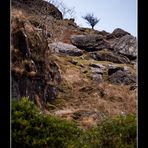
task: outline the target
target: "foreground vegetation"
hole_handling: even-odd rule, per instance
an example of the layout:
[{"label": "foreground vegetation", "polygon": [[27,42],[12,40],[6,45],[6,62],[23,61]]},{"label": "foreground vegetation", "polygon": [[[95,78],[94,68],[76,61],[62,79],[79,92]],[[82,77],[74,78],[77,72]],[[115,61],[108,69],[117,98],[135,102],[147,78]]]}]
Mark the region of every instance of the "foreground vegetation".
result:
[{"label": "foreground vegetation", "polygon": [[52,116],[47,115],[43,113],[31,102],[26,98],[21,98],[20,101],[12,100],[12,117],[11,121],[12,125],[12,147],[19,148],[58,148],[136,148],[136,115],[132,114],[121,116],[117,116],[113,118],[107,119],[97,126],[87,130],[85,130],[80,127],[73,121],[68,121]]}]

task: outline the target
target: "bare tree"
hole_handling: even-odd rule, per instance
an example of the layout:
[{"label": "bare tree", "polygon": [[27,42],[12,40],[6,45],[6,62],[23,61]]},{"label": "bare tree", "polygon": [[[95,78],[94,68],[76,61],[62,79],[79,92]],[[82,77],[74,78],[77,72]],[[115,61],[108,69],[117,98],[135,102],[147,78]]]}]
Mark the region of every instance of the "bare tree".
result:
[{"label": "bare tree", "polygon": [[82,18],[86,20],[88,24],[92,27],[93,30],[94,28],[94,26],[101,20],[96,17],[95,18],[93,14],[86,14],[86,15],[82,17]]},{"label": "bare tree", "polygon": [[60,0],[46,0],[51,3],[58,8],[61,12],[63,16],[63,18],[75,18],[75,13],[76,15],[75,8],[74,7],[70,8],[69,8]]},{"label": "bare tree", "polygon": [[64,18],[67,17],[74,18],[75,16],[75,12],[74,8],[75,7],[71,8],[66,7],[64,3],[62,1],[59,6],[59,10],[61,11]]}]

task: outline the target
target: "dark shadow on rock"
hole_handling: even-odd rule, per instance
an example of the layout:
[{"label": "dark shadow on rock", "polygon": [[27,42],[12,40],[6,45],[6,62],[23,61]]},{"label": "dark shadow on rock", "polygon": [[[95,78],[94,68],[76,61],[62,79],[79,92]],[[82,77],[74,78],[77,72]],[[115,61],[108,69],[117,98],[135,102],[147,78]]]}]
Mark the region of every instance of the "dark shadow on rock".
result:
[{"label": "dark shadow on rock", "polygon": [[30,50],[29,49],[27,36],[24,31],[21,30],[17,31],[14,35],[13,33],[12,39],[12,43],[14,46],[14,48],[20,49],[18,50],[22,53],[22,57],[23,56],[26,58],[30,58],[31,56]]}]

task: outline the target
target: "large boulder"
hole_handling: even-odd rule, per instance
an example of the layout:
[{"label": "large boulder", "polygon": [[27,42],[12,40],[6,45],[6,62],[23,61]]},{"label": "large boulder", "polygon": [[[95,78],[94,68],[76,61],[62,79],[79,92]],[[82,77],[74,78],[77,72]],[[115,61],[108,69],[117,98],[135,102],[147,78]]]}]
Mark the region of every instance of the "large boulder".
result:
[{"label": "large boulder", "polygon": [[83,51],[79,49],[75,46],[68,44],[60,42],[56,42],[52,43],[48,45],[50,49],[52,52],[53,53],[58,53],[66,55],[75,56],[81,56],[83,53]]},{"label": "large boulder", "polygon": [[105,52],[100,51],[96,52],[91,52],[90,55],[91,58],[98,61],[109,61],[115,63],[127,63],[125,64],[130,63],[130,60],[126,57],[122,55],[120,55],[116,53],[110,52]]},{"label": "large boulder", "polygon": [[112,46],[113,49],[117,52],[126,56],[130,59],[132,60],[136,59],[137,55],[137,47],[136,38],[131,35],[128,35],[128,34],[124,36],[119,39],[118,42],[114,42],[114,44]]},{"label": "large boulder", "polygon": [[108,70],[108,75],[109,79],[108,79],[111,83],[118,84],[123,84],[128,85],[137,83],[136,82],[136,77],[128,68],[120,67],[116,67],[112,66],[114,67],[111,66]]},{"label": "large boulder", "polygon": [[116,28],[112,33],[107,35],[108,40],[110,38],[119,38],[124,36],[128,34],[129,35],[131,34],[129,33],[128,32],[123,30],[124,29]]},{"label": "large boulder", "polygon": [[98,35],[93,34],[89,35],[72,35],[71,38],[71,43],[77,47],[81,49],[83,49],[87,51],[91,51],[100,50],[106,48],[110,48],[110,44],[106,41],[102,35]]},{"label": "large boulder", "polygon": [[131,34],[126,31],[122,30],[124,29],[116,28],[118,29],[115,29],[112,33],[107,35],[106,39],[109,41],[111,49],[118,53],[119,53],[126,56],[131,60],[135,60],[137,56],[137,44],[136,37],[132,36]]}]

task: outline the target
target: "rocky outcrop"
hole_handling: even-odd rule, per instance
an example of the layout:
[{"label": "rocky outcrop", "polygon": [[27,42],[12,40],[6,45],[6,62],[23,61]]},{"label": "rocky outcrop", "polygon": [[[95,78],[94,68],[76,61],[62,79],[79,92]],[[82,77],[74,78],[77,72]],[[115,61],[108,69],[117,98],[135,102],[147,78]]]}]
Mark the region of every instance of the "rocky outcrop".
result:
[{"label": "rocky outcrop", "polygon": [[130,59],[131,60],[135,60],[137,57],[137,50],[136,37],[133,36],[129,33],[119,28],[115,29],[112,33],[107,35],[106,38],[109,41],[111,49],[117,53],[124,55]]},{"label": "rocky outcrop", "polygon": [[56,42],[52,43],[48,45],[52,53],[57,53],[66,55],[75,56],[81,56],[83,53],[83,51],[79,49],[75,46],[68,44],[60,42]]},{"label": "rocky outcrop", "polygon": [[90,53],[90,57],[94,59],[94,60],[101,61],[109,61],[115,63],[130,63],[130,60],[126,57],[122,55],[116,54],[118,53],[110,52],[103,52],[99,51],[101,52],[92,52]]},{"label": "rocky outcrop", "polygon": [[63,19],[62,13],[52,4],[46,1],[42,0],[30,0],[32,1],[28,0],[12,0],[12,5],[15,6],[23,8],[26,8],[27,6],[27,9],[32,11],[33,12],[40,13],[44,15],[50,15],[57,19]]},{"label": "rocky outcrop", "polygon": [[102,35],[96,35],[93,34],[89,35],[72,35],[71,38],[71,43],[77,47],[81,49],[83,49],[87,51],[91,51],[100,50],[106,48],[110,48],[110,44],[106,41]]},{"label": "rocky outcrop", "polygon": [[120,65],[116,65],[112,63],[113,64],[102,64],[104,65],[100,64],[92,64],[88,65],[90,66],[90,77],[93,81],[98,83],[103,82],[105,82],[107,80],[109,83],[121,85],[121,84],[126,85],[132,85],[136,83],[136,76],[134,72],[133,73],[133,69],[127,66]]},{"label": "rocky outcrop", "polygon": [[126,56],[130,59],[132,60],[136,59],[137,55],[137,49],[136,38],[131,35],[128,34],[124,36],[119,39],[117,39],[119,40],[114,42],[113,40],[112,48],[117,52]]},{"label": "rocky outcrop", "polygon": [[111,49],[109,50],[114,52],[112,53],[99,53],[98,55],[98,59],[103,60],[112,61],[118,63],[129,63],[129,60],[135,60],[137,56],[137,49],[136,38],[129,33],[119,28],[116,29],[112,32],[114,33],[109,34],[105,32],[105,33],[98,32],[98,34],[96,31],[96,34],[80,35],[72,35],[70,39],[72,44],[79,48],[90,52],[92,51],[96,51],[104,49]]},{"label": "rocky outcrop", "polygon": [[[56,98],[57,92],[56,85],[58,84],[61,82],[61,76],[58,67],[56,63],[52,62],[45,63],[44,61],[36,61],[34,66],[30,67],[28,62],[23,61],[21,62],[25,65],[23,66],[22,64],[22,68],[15,66],[13,66],[11,72],[12,70],[12,97],[20,97],[24,96],[29,97],[30,100],[33,100],[36,94],[37,95],[38,95],[42,102],[42,103],[50,101]],[[14,62],[13,65],[15,64]],[[55,85],[52,84],[57,84]]]},{"label": "rocky outcrop", "polygon": [[[48,51],[47,40],[45,39],[45,35],[43,35],[43,32],[34,31],[34,29],[29,22],[25,22],[25,24],[20,20],[16,25],[17,30],[13,28],[12,37],[12,46],[11,53],[12,57],[11,74],[12,80],[11,78],[12,84],[11,82],[12,92],[12,98],[16,98],[18,99],[23,96],[28,97],[32,102],[35,98],[36,95],[40,100],[42,105],[46,102],[47,102],[51,101],[55,99],[58,93],[57,89],[57,85],[59,85],[61,81],[61,75],[60,70],[58,64],[54,61],[48,59],[48,55],[44,52]],[[13,20],[14,22],[17,20]]]},{"label": "rocky outcrop", "polygon": [[132,73],[131,72],[131,71],[126,68],[122,67],[116,67],[112,66],[114,67],[111,66],[108,70],[108,74],[109,78],[108,79],[111,83],[116,84],[123,84],[128,85],[136,83],[136,76]]},{"label": "rocky outcrop", "polygon": [[118,28],[116,28],[112,33],[107,35],[107,39],[114,38],[118,38],[122,37],[126,35],[130,35],[131,34],[127,32],[122,29]]}]

